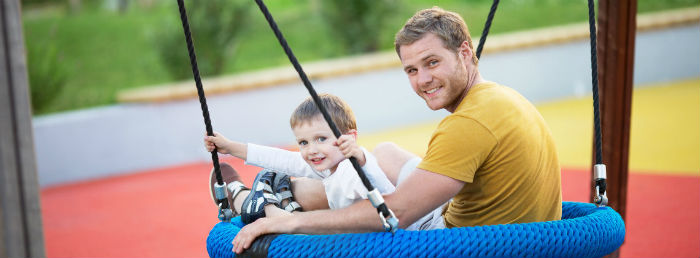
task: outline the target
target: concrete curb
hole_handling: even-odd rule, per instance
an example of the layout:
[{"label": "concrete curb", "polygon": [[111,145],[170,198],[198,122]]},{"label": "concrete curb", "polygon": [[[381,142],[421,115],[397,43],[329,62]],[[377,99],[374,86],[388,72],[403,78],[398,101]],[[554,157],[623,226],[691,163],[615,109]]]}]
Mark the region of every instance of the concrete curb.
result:
[{"label": "concrete curb", "polygon": [[[589,38],[588,22],[495,35],[491,36],[484,48],[484,53],[489,54],[516,49],[568,42]],[[286,66],[232,75],[203,79],[204,90],[207,95],[211,95],[277,86],[298,81],[298,76],[295,70],[290,66]],[[401,64],[394,51],[387,51],[375,53],[307,63],[303,64],[304,70],[311,80],[352,74],[395,67],[399,67]],[[163,102],[188,99],[197,97],[197,90],[189,80],[181,82],[120,91],[117,95],[117,101],[122,103],[145,102]],[[700,7],[687,8],[639,15],[637,19],[637,31],[646,31],[700,22]],[[478,38],[474,38],[474,42],[478,42]]]}]

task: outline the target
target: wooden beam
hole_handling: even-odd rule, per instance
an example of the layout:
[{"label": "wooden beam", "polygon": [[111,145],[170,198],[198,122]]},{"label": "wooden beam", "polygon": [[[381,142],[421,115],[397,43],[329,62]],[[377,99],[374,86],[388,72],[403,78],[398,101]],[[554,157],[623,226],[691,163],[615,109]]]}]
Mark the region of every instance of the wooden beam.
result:
[{"label": "wooden beam", "polygon": [[[626,218],[627,198],[628,166],[630,119],[633,86],[634,54],[637,4],[637,0],[620,0],[618,1],[599,1],[598,16],[597,48],[599,69],[599,86],[601,117],[601,125],[603,141],[602,148],[602,160],[607,168],[607,194],[609,201],[609,206],[618,211],[624,220]],[[610,256],[619,258],[619,249]],[[595,148],[592,155],[595,164]]]},{"label": "wooden beam", "polygon": [[39,191],[34,152],[33,136],[24,44],[20,14],[20,0],[0,0],[0,233],[0,257],[45,257],[44,243],[39,198]]}]

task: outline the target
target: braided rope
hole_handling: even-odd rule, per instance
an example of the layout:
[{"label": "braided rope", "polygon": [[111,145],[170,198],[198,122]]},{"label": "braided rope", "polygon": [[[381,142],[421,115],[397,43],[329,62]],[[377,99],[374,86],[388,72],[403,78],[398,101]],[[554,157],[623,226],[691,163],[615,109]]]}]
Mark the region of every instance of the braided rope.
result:
[{"label": "braided rope", "polygon": [[[206,129],[207,135],[214,136],[207,104],[200,76],[194,46],[192,39],[184,3],[183,0],[178,0],[178,5],[180,13],[180,16],[186,40],[191,66],[198,94]],[[211,153],[212,160],[215,172],[215,176],[218,184],[223,186],[223,179],[220,170],[220,168],[217,149],[215,148]],[[228,202],[222,202],[222,208],[228,208]]]},{"label": "braided rope", "polygon": [[596,164],[602,164],[602,137],[600,115],[599,97],[598,80],[597,52],[596,39],[595,12],[593,0],[588,0],[589,28],[591,52],[592,85],[593,96],[595,136],[595,140]]},{"label": "braided rope", "polygon": [[489,32],[495,13],[499,3],[499,0],[494,0],[493,2],[489,13],[481,36],[479,42],[476,52],[477,59],[479,59],[481,55],[482,50]]},{"label": "braided rope", "polygon": [[[257,5],[265,17],[270,27],[273,31],[279,42],[299,76],[325,120],[328,124],[336,138],[338,138],[342,135],[340,131],[332,120],[329,114],[312,85],[292,51],[282,33],[279,29],[270,12],[262,0],[256,0]],[[354,168],[366,189],[371,192],[375,189],[369,180],[364,171],[355,157],[350,157],[349,159]],[[382,217],[386,217],[393,213],[389,209],[385,203],[382,203],[375,207]]]},{"label": "braided rope", "polygon": [[[272,241],[267,251],[268,257],[346,257],[350,258],[363,257],[601,257],[614,251],[623,243],[625,235],[624,222],[618,213],[608,207],[597,208],[595,205],[586,203],[562,202],[562,220],[532,223],[469,227],[423,231],[411,231],[399,230],[393,235],[387,232],[377,233],[322,235],[280,235]],[[231,241],[243,225],[239,218],[234,218],[231,223],[219,223],[211,231],[207,239],[207,251],[211,257],[234,257]]]}]

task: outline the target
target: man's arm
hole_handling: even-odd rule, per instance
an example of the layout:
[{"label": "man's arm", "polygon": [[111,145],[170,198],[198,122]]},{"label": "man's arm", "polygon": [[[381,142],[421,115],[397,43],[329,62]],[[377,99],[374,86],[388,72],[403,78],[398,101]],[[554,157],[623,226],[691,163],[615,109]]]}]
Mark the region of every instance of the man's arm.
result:
[{"label": "man's arm", "polygon": [[[304,234],[322,234],[345,233],[374,232],[383,230],[376,209],[365,199],[343,209],[314,211],[300,213],[290,217],[262,218],[244,227],[233,240],[234,252],[239,253],[250,246],[255,238],[261,235],[273,233]],[[395,193],[384,196],[387,205],[396,214],[400,221],[400,227],[404,228],[436,208],[442,205],[457,194],[463,188],[464,182],[424,170],[418,169],[398,186]]]}]

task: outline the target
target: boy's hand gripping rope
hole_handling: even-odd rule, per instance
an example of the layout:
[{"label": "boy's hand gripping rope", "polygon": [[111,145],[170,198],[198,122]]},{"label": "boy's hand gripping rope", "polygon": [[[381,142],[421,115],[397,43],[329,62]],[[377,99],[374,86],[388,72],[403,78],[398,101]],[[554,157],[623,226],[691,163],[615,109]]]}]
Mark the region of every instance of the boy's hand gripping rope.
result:
[{"label": "boy's hand gripping rope", "polygon": [[[269,24],[283,48],[290,61],[296,70],[312,98],[321,112],[326,121],[336,137],[338,138],[342,135],[333,121],[332,121],[328,112],[321,102],[305,73],[293,53],[264,3],[260,0],[256,0],[256,2]],[[362,182],[369,192],[368,196],[372,204],[377,210],[383,225],[386,231],[394,233],[398,228],[398,219],[390,209],[386,205],[379,191],[372,186],[355,157],[351,157],[350,160]]]},{"label": "boy's hand gripping rope", "polygon": [[[213,131],[210,119],[207,105],[197,64],[195,51],[187,18],[185,7],[183,0],[178,0],[179,10],[187,45],[192,70],[195,82],[204,119],[207,135],[213,136]],[[233,215],[231,208],[227,199],[227,195],[226,184],[223,180],[220,170],[217,148],[215,148],[211,153],[217,183],[215,185],[215,197],[219,205],[219,214],[218,216],[221,221],[229,222]]]}]

